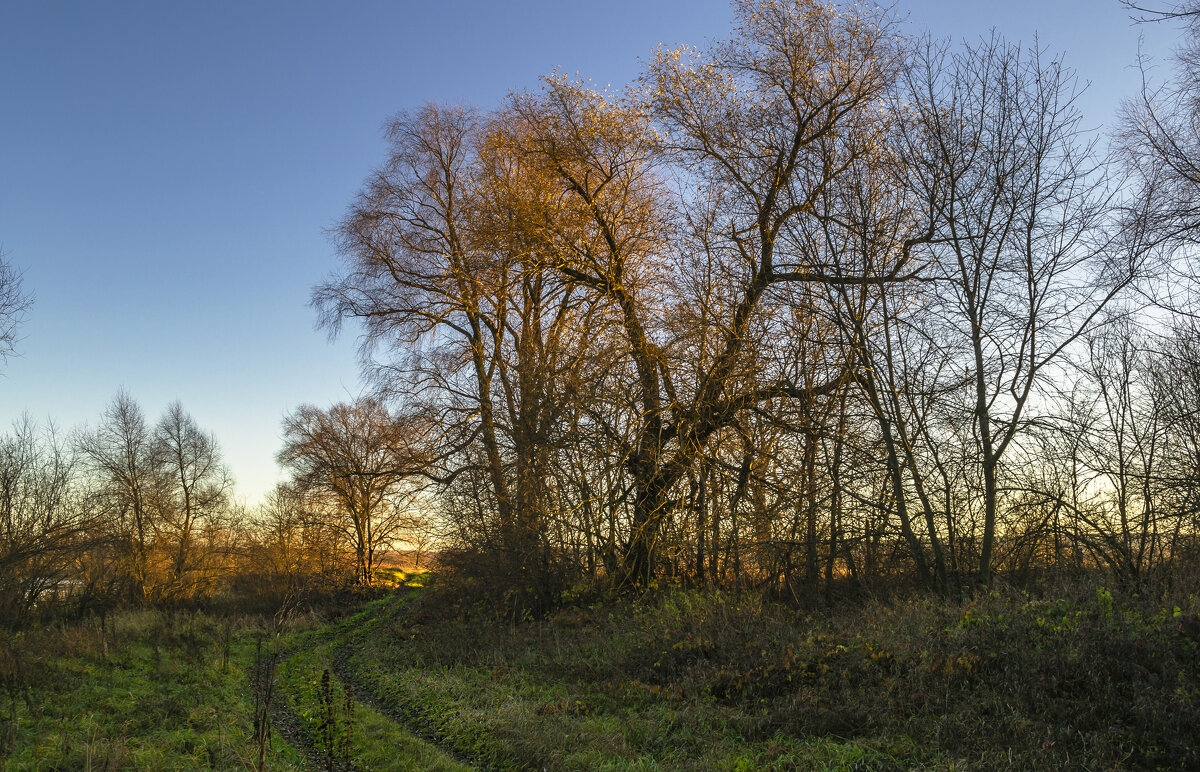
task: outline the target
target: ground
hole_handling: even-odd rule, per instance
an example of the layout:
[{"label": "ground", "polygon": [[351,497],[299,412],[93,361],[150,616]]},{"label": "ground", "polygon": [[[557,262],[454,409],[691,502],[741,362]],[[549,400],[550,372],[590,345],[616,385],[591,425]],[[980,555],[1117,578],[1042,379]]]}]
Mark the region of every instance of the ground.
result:
[{"label": "ground", "polygon": [[1,769],[253,769],[258,750],[253,731],[257,686],[274,682],[267,769],[449,770],[472,769],[624,770],[749,769],[1182,769],[1200,766],[1194,727],[1200,724],[1200,605],[1195,594],[1176,589],[1138,593],[1082,584],[1045,596],[998,590],[959,600],[936,596],[885,601],[864,599],[820,613],[804,613],[753,594],[662,588],[637,597],[581,597],[547,618],[504,623],[464,594],[404,586],[360,601],[344,616],[335,607],[292,615],[277,641],[267,619],[187,612],[129,611],[10,638],[6,649],[25,659],[6,670]]}]

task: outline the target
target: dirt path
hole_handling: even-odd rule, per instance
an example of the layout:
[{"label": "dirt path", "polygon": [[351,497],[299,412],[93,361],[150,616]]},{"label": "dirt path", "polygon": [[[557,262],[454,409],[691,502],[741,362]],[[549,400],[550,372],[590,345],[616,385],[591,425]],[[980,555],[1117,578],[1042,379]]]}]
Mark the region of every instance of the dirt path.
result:
[{"label": "dirt path", "polygon": [[[485,770],[490,769],[462,754],[445,735],[437,731],[421,718],[419,712],[401,705],[374,690],[353,671],[350,660],[362,643],[362,631],[356,628],[350,631],[345,641],[335,648],[332,657],[332,670],[347,688],[352,690],[355,699],[368,705],[401,726],[410,733],[437,747],[457,762],[473,769]],[[393,613],[393,607],[383,613]]]},{"label": "dirt path", "polygon": [[[329,668],[355,702],[368,707],[395,725],[401,731],[430,746],[466,769],[488,769],[460,753],[447,738],[422,721],[418,713],[377,692],[355,673],[351,660],[360,650],[366,636],[366,627],[379,620],[389,619],[402,612],[399,608],[410,591],[400,591],[372,616],[357,625],[336,628],[316,634],[303,643],[280,651],[276,662],[274,696],[270,708],[271,728],[303,755],[312,769],[322,769],[325,760],[300,718],[291,707],[279,671],[289,665],[289,661],[320,646],[330,646]],[[250,687],[261,695],[270,667],[270,654],[263,654],[250,671]],[[405,758],[397,758],[398,768],[409,769]]]},{"label": "dirt path", "polygon": [[[313,769],[319,769],[321,765],[320,754],[308,736],[302,731],[299,719],[286,703],[276,681],[269,710],[270,730],[276,733],[303,755]],[[270,654],[263,654],[255,663],[250,672],[250,686],[254,694],[263,694],[269,671],[271,671]],[[302,647],[295,647],[278,652],[276,663],[276,673],[272,675],[277,678],[278,665],[284,663],[286,659],[310,648],[316,643],[312,642]]]}]

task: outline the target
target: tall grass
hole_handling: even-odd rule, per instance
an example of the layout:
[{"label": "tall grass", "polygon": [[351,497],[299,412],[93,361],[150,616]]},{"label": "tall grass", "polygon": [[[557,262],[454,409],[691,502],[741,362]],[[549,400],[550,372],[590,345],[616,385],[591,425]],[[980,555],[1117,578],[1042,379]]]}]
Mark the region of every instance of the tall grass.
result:
[{"label": "tall grass", "polygon": [[612,600],[568,608],[538,621],[512,625],[485,610],[449,606],[434,592],[421,598],[417,609],[371,628],[349,661],[366,682],[429,723],[475,759],[503,768],[589,769],[800,768],[976,768],[1045,769],[1188,768],[1200,765],[1195,727],[1200,725],[1200,605],[1194,592],[1148,595],[1077,583],[1037,598],[1017,591],[996,591],[961,600],[932,596],[866,603],[813,616],[753,594],[674,589],[649,594],[636,601]]},{"label": "tall grass", "polygon": [[[17,666],[0,674],[11,687],[5,726],[11,740],[0,752],[0,770],[252,769],[255,754],[248,672],[254,660],[253,636],[263,623],[258,617],[215,617],[199,612],[138,609],[6,635],[0,646],[0,660]],[[301,769],[301,758],[278,738],[270,747],[271,769]]]}]

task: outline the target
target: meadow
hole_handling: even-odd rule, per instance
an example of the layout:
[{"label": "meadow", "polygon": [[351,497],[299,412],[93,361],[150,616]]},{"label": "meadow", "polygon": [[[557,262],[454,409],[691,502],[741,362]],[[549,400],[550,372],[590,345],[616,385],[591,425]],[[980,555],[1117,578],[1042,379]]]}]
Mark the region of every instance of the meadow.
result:
[{"label": "meadow", "polygon": [[6,639],[0,770],[257,769],[256,715],[269,716],[263,769],[450,770],[477,769],[618,770],[1185,769],[1200,764],[1194,729],[1200,722],[1200,601],[1184,587],[1129,594],[1080,581],[1045,596],[999,589],[961,600],[935,596],[858,600],[850,611],[805,613],[756,593],[659,587],[632,598],[586,593],[544,618],[506,622],[460,587],[424,581],[292,610],[278,627],[270,616],[218,611],[125,610],[100,618],[57,623]]}]

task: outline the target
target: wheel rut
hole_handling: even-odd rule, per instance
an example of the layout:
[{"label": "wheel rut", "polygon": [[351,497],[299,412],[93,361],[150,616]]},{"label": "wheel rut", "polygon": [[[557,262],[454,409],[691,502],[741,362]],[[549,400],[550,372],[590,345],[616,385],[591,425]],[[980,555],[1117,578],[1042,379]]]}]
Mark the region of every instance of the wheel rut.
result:
[{"label": "wheel rut", "polygon": [[[434,747],[459,764],[469,768],[489,772],[492,768],[464,754],[442,733],[421,718],[419,711],[404,706],[380,693],[354,671],[352,660],[363,644],[367,631],[364,624],[316,635],[302,644],[279,651],[276,658],[274,695],[269,710],[270,728],[301,754],[312,769],[323,769],[324,758],[305,729],[299,717],[289,705],[278,679],[278,671],[291,659],[319,646],[331,644],[330,671],[350,693],[353,700],[371,708],[407,732]],[[249,672],[250,687],[256,694],[263,694],[271,668],[270,653],[260,656]],[[412,591],[400,592],[366,624],[393,618],[400,613],[400,602]]]},{"label": "wheel rut", "polygon": [[[343,642],[334,648],[331,659],[332,670],[345,686],[351,689],[355,698],[401,726],[410,733],[435,746],[459,763],[474,769],[490,772],[492,768],[465,754],[454,745],[447,736],[422,719],[418,710],[406,707],[380,693],[353,670],[351,659],[362,644],[367,630],[360,626],[348,631]],[[372,620],[393,619],[400,613],[401,600],[412,591],[408,590],[399,595]]]},{"label": "wheel rut", "polygon": [[[273,688],[273,695],[268,713],[271,731],[275,732],[302,755],[312,769],[319,769],[321,765],[321,755],[311,739],[302,729],[299,718],[282,698],[283,694],[276,683]],[[275,669],[273,674],[270,660],[271,654],[260,655],[250,672],[250,684],[253,694],[264,695],[268,678],[277,678],[278,666],[289,658],[307,650],[317,643],[311,642],[304,645],[280,651],[276,654]]]}]

